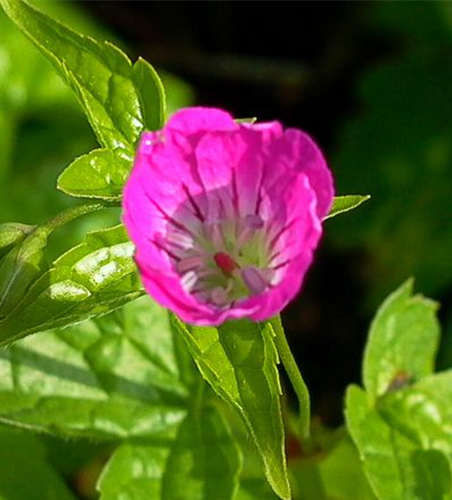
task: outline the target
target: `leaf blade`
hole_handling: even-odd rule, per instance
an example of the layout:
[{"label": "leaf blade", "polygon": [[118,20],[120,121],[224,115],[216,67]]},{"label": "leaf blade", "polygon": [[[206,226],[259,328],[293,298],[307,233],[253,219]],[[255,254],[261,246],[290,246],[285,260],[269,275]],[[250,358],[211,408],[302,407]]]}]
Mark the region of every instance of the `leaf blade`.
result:
[{"label": "leaf blade", "polygon": [[387,298],[378,311],[371,325],[363,363],[363,382],[368,393],[374,397],[381,396],[394,384],[396,385],[421,378],[432,373],[439,340],[439,326],[436,316],[437,305],[432,301],[420,296],[413,296],[413,280],[408,280]]},{"label": "leaf blade", "polygon": [[[103,472],[98,485],[102,500],[112,500],[118,498],[119,493],[126,500],[141,498],[151,498],[157,500],[172,500],[176,498],[183,500],[209,500],[213,498],[220,500],[233,500],[238,486],[238,476],[241,466],[240,455],[228,427],[215,408],[204,409],[202,415],[196,412],[189,414],[181,424],[175,437],[170,442],[151,445],[123,445],[115,453]],[[134,467],[133,463],[141,463],[143,467]]]},{"label": "leaf blade", "polygon": [[352,210],[356,208],[366,201],[372,197],[369,195],[346,195],[344,196],[339,196],[335,197],[333,201],[333,205],[328,215],[323,219],[326,220],[336,216],[347,212]]},{"label": "leaf blade", "polygon": [[96,231],[88,234],[85,242],[75,247],[55,261],[52,267],[47,271],[32,285],[23,298],[0,323],[0,346],[34,333],[60,327],[68,326],[106,313],[121,306],[143,294],[142,287],[136,272],[136,267],[133,258],[134,248],[121,225],[110,228]]},{"label": "leaf blade", "polygon": [[129,174],[132,162],[131,157],[124,157],[120,150],[100,149],[96,149],[78,158],[67,167],[58,178],[57,187],[61,191],[74,197],[99,199],[109,201],[119,201],[121,198],[123,186]]},{"label": "leaf blade", "polygon": [[284,499],[291,497],[286,467],[284,447],[284,431],[279,400],[281,392],[277,367],[278,357],[272,338],[274,334],[269,322],[261,324],[244,321],[237,321],[223,324],[218,329],[211,327],[193,327],[189,328],[173,316],[174,324],[182,334],[201,373],[213,390],[239,413],[246,425],[260,454],[267,480],[277,494]]},{"label": "leaf blade", "polygon": [[[69,437],[87,437],[108,441],[129,438],[164,437],[172,433],[186,416],[190,382],[177,354],[179,348],[166,312],[147,298],[142,298],[107,316],[66,329],[29,337],[6,349],[0,349],[0,419],[6,423]],[[149,327],[153,330],[152,335],[142,335]]]},{"label": "leaf blade", "polygon": [[[144,80],[153,84],[148,90],[153,89],[154,99],[149,96],[143,97],[141,91],[137,90],[134,81],[133,67],[127,56],[119,49],[108,42],[101,43],[91,38],[77,33],[59,23],[41,12],[25,1],[17,2],[9,0],[1,0],[1,4],[8,15],[50,61],[76,94],[101,145],[108,149],[123,149],[132,152],[140,134],[149,123],[152,127],[162,121],[161,111],[165,105],[161,100],[164,96],[163,88],[158,76],[148,63],[144,72],[142,62],[138,67],[136,79],[140,87]],[[149,116],[148,112],[158,110],[158,117]],[[152,100],[156,102],[156,107],[148,105]],[[144,111],[140,106],[144,103]]]}]

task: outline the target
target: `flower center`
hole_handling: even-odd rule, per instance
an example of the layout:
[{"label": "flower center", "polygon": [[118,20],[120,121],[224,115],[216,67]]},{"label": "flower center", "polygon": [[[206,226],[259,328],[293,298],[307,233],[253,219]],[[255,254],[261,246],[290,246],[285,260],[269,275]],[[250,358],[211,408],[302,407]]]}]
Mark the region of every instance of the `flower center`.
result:
[{"label": "flower center", "polygon": [[236,262],[228,254],[221,252],[217,252],[213,257],[216,264],[221,270],[226,277],[231,277],[232,273],[238,266]]},{"label": "flower center", "polygon": [[234,219],[225,218],[216,222],[200,220],[195,230],[176,221],[168,224],[168,232],[163,240],[164,248],[173,260],[175,269],[181,277],[182,286],[188,292],[196,296],[198,300],[221,308],[232,307],[238,301],[264,292],[280,282],[282,271],[275,260],[275,238],[270,237],[270,224],[265,224],[262,218],[256,214]]}]

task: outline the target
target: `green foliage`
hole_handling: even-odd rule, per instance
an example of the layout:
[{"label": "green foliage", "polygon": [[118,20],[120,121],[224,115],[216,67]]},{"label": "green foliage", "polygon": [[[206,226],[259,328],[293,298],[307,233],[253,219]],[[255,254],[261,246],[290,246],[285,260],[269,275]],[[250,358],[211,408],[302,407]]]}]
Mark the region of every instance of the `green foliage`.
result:
[{"label": "green foliage", "polygon": [[7,223],[3,224],[0,224],[0,259],[11,250],[14,246],[19,244],[24,238],[36,229],[32,226],[16,223]]},{"label": "green foliage", "polygon": [[[141,131],[146,127],[150,128],[162,125],[164,120],[163,89],[156,73],[144,61],[138,61],[134,67],[125,54],[108,42],[100,43],[91,38],[76,33],[35,9],[25,1],[18,2],[7,0],[2,0],[2,6],[10,17],[50,61],[75,92],[101,145],[110,149],[120,148],[132,152]],[[148,115],[151,109],[160,115]],[[157,95],[153,103],[153,91]],[[144,112],[140,106],[145,103]]]},{"label": "green foliage", "polygon": [[260,324],[245,320],[229,322],[217,327],[191,327],[181,322],[173,316],[174,323],[186,340],[189,349],[202,375],[218,395],[236,410],[242,417],[262,458],[267,479],[276,493],[283,499],[291,498],[287,475],[284,448],[284,431],[279,400],[281,391],[277,367],[278,357],[273,340],[274,333],[270,322]]},{"label": "green foliage", "polygon": [[340,214],[345,213],[354,209],[366,201],[370,199],[369,195],[348,195],[344,196],[338,196],[334,198],[333,205],[329,213],[325,218],[325,220],[336,216]]},{"label": "green foliage", "polygon": [[10,313],[21,300],[30,286],[39,276],[43,272],[44,266],[43,258],[44,258],[43,250],[47,243],[47,239],[52,231],[51,227],[43,225],[35,228],[21,241],[19,240],[13,248],[5,255],[0,264],[0,323]]},{"label": "green foliage", "polygon": [[439,331],[435,315],[436,305],[430,301],[419,296],[412,296],[412,281],[404,284],[387,299],[378,312],[372,324],[364,362],[364,382],[367,392],[355,386],[348,387],[346,403],[346,413],[347,425],[364,462],[364,470],[379,500],[413,499],[419,500],[452,499],[452,481],[451,477],[452,443],[449,430],[452,415],[449,404],[452,378],[450,372],[432,374],[435,353],[437,348]]},{"label": "green foliage", "polygon": [[[6,302],[11,308],[0,322],[0,345],[33,333],[74,324],[96,316],[103,315],[135,298],[139,297],[142,293],[133,258],[134,246],[128,239],[122,226],[117,226],[112,228],[96,231],[88,234],[85,242],[73,248],[56,260],[49,269],[38,277],[39,271],[37,261],[40,257],[43,244],[41,234],[23,249],[26,242],[19,246],[20,251],[11,250],[17,263],[20,256],[21,267],[15,266],[11,275],[7,274],[8,281],[4,296],[12,298]],[[35,233],[28,237],[33,238]]]},{"label": "green foliage", "polygon": [[189,389],[182,369],[183,361],[178,359],[184,352],[176,352],[175,340],[166,313],[145,297],[107,316],[65,329],[28,337],[1,351],[0,414],[4,421],[66,436],[85,436],[100,439],[116,439],[141,436],[148,437],[165,435],[184,419],[186,412],[184,408]]},{"label": "green foliage", "polygon": [[401,383],[410,383],[432,373],[439,340],[439,326],[436,316],[437,305],[432,301],[421,296],[413,296],[413,281],[409,280],[391,295],[386,300],[380,308],[371,326],[363,363],[363,382],[368,393],[373,397],[381,396],[387,391]]},{"label": "green foliage", "polygon": [[[0,226],[0,345],[13,344],[0,350],[0,419],[7,424],[65,437],[94,439],[117,445],[97,484],[103,500],[123,499],[275,500],[275,494],[284,500],[292,498],[286,459],[280,383],[278,371],[279,353],[300,399],[303,435],[309,428],[309,396],[286,344],[280,342],[284,333],[279,322],[233,321],[216,328],[186,326],[143,295],[133,259],[134,248],[120,225],[87,233],[83,243],[74,246],[47,265],[48,236],[74,218],[119,201],[141,131],[162,128],[166,114],[166,97],[159,77],[150,64],[140,58],[134,65],[123,52],[108,42],[99,42],[71,30],[34,8],[29,1],[0,0],[5,12],[30,39],[74,91],[102,147],[77,158],[58,178],[58,188],[70,196],[102,199],[102,204],[78,207],[38,226],[6,224]],[[411,297],[409,286],[392,297],[375,321],[366,357],[365,385],[376,401],[365,394],[367,407],[351,393],[348,408],[349,429],[365,461],[368,478],[381,500],[388,486],[373,468],[372,433],[361,424],[369,412],[383,433],[397,433],[397,444],[382,442],[391,461],[400,440],[402,453],[409,454],[406,491],[435,500],[450,488],[448,436],[438,427],[431,439],[432,415],[423,411],[407,427],[402,416],[410,413],[413,395],[400,399],[387,392],[400,372],[416,379],[431,373],[438,332],[431,303]],[[323,465],[303,457],[295,481],[298,500],[342,495],[345,500],[356,500],[353,494],[360,490],[363,499],[373,498],[358,470],[359,490],[351,488],[357,473],[353,450],[339,447],[354,467],[341,469],[346,458],[328,448]],[[4,126],[0,162],[8,164],[15,123],[7,118],[13,99],[0,101],[0,125]],[[442,418],[448,418],[448,408],[435,398],[427,383],[412,386]],[[367,196],[338,196],[329,217],[352,210],[366,200]],[[62,498],[70,498],[37,451],[42,476]],[[240,441],[229,427],[236,417],[225,419],[231,409],[247,431]],[[420,338],[421,349],[411,348],[404,332],[409,329]],[[401,352],[392,350],[394,334],[403,339]],[[439,483],[428,472],[433,465],[440,471]],[[0,99],[9,94],[0,87]],[[187,89],[178,82],[182,97]],[[262,463],[268,484],[261,477]],[[43,484],[40,499],[48,492]],[[376,364],[384,359],[383,370]]]},{"label": "green foliage", "polygon": [[74,91],[100,143],[105,149],[93,152],[75,161],[59,179],[59,187],[68,194],[104,199],[117,199],[120,195],[122,186],[130,169],[137,140],[144,129],[155,130],[163,126],[166,113],[166,104],[163,86],[157,74],[150,64],[141,58],[133,65],[124,53],[108,42],[100,43],[89,37],[77,34],[35,9],[28,3],[2,0],[3,9],[49,60]]},{"label": "green foliage", "polygon": [[143,445],[125,444],[117,450],[104,470],[99,483],[102,500],[115,500],[120,496],[126,500],[145,498],[168,500],[209,500],[213,499],[228,500],[233,498],[238,485],[238,473],[240,469],[240,455],[227,426],[215,408],[207,408],[200,412],[201,408],[195,407],[179,426],[177,433],[169,442],[152,445]]},{"label": "green foliage", "polygon": [[76,500],[71,492],[48,462],[45,455],[45,450],[36,437],[17,430],[12,430],[0,427],[0,500],[53,500],[57,498],[61,500]]},{"label": "green foliage", "polygon": [[204,389],[204,383],[196,373],[180,339],[173,330],[167,312],[146,298],[142,298],[105,317],[63,330],[55,330],[44,335],[29,337],[0,352],[0,415],[3,421],[65,436],[81,436],[122,442],[103,473],[99,485],[103,499],[116,498],[120,490],[128,498],[152,497],[165,499],[184,498],[212,498],[233,499],[241,466],[240,454],[226,423],[214,408],[207,406],[210,396]]},{"label": "green foliage", "polygon": [[96,198],[111,201],[121,200],[122,188],[129,173],[131,160],[123,156],[120,149],[113,150],[107,149],[96,149],[85,155],[78,158],[59,176],[57,187],[62,191],[75,197]]},{"label": "green foliage", "polygon": [[[356,386],[351,386],[347,393],[347,407],[346,414],[350,431],[364,460],[364,469],[375,492],[380,500],[396,500],[409,498],[415,500],[443,500],[452,498],[451,493],[451,482],[450,459],[441,449],[424,445],[408,437],[383,418],[379,411],[374,410],[368,396]],[[415,425],[421,425],[417,418]]]}]

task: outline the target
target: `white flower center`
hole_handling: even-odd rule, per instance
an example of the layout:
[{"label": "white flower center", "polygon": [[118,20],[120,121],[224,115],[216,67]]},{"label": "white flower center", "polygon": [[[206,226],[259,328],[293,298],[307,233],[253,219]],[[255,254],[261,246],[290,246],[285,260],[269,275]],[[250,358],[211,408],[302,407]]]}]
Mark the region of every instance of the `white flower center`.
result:
[{"label": "white flower center", "polygon": [[174,225],[169,225],[169,230],[165,238],[166,245],[170,246],[171,254],[175,262],[175,268],[180,275],[183,288],[202,302],[213,304],[221,308],[233,306],[236,301],[259,294],[276,285],[280,280],[281,270],[271,257],[272,250],[266,226],[259,215],[249,215],[235,220],[224,219],[211,224],[204,222],[200,225],[201,229],[194,234]]}]

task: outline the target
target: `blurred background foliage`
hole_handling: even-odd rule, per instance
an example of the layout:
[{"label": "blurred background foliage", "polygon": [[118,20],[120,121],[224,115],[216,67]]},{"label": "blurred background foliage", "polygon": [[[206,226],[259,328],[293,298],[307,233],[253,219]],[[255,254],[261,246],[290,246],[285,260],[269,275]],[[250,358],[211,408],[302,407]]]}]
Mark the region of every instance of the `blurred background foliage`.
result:
[{"label": "blurred background foliage", "polygon": [[[452,2],[221,2],[38,1],[37,5],[72,27],[95,37],[111,39],[124,48],[132,58],[142,55],[162,73],[168,94],[170,112],[193,103],[224,107],[238,117],[257,116],[259,120],[279,119],[286,125],[306,129],[321,145],[334,172],[338,194],[371,194],[373,199],[358,210],[325,224],[326,237],[300,297],[284,312],[284,324],[313,398],[314,411],[327,425],[341,424],[344,387],[359,380],[361,355],[369,322],[380,300],[411,274],[417,279],[417,289],[441,302],[440,316],[445,330],[439,360],[441,368],[452,366],[452,98]],[[76,202],[55,190],[56,177],[74,158],[96,147],[94,137],[71,92],[60,82],[53,69],[0,11],[0,222],[14,221],[38,223]],[[82,462],[96,468],[75,444],[60,445],[49,440],[50,459],[58,465],[70,446],[72,457],[83,456],[64,472],[70,475]],[[110,222],[93,216],[81,225],[59,233],[54,242],[55,252],[77,240],[87,228]]]}]

